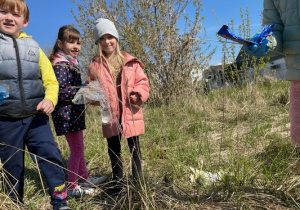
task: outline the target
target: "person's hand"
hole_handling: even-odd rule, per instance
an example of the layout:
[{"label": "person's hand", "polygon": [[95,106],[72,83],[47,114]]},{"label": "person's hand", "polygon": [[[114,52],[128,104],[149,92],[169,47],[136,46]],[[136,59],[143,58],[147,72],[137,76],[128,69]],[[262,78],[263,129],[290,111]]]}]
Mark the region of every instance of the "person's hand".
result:
[{"label": "person's hand", "polygon": [[130,94],[129,98],[130,96],[130,100],[132,104],[138,104],[140,102],[141,98],[140,99],[140,94],[136,93],[137,92],[134,92],[130,93]]},{"label": "person's hand", "polygon": [[53,112],[54,111],[54,107],[52,101],[48,99],[44,99],[38,104],[37,109],[37,110],[41,111],[47,114],[49,114]]},{"label": "person's hand", "polygon": [[[242,50],[249,55],[254,56],[259,58],[267,54],[269,51],[274,49],[277,45],[277,44],[276,40],[274,36],[270,34],[263,40],[262,40],[260,44],[247,44],[243,45]],[[255,36],[250,39],[250,41],[256,42],[259,38],[259,35],[261,34],[256,34]]]}]

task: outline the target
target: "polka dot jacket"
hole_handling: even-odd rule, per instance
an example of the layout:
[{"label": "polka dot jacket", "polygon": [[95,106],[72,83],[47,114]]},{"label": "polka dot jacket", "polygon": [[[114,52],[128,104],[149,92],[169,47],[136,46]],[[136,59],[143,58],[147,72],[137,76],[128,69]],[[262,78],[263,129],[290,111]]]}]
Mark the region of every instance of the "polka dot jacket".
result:
[{"label": "polka dot jacket", "polygon": [[81,86],[82,81],[81,80],[81,75],[79,71],[75,66],[71,66],[69,62],[65,61],[61,61],[56,63],[53,67],[56,76],[59,84],[58,102],[52,114],[52,118],[55,129],[57,136],[63,135],[67,133],[75,132],[86,128],[85,123],[85,115],[84,111],[85,107],[84,105],[76,105],[71,102],[79,88],[77,87]]}]

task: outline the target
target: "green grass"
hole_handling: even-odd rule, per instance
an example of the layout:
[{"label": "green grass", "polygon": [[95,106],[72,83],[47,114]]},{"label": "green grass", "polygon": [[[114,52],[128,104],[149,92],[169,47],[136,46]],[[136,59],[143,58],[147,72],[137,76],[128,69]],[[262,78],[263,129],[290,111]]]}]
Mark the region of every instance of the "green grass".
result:
[{"label": "green grass", "polygon": [[[299,161],[300,151],[291,143],[289,135],[289,127],[288,82],[275,81],[267,85],[253,85],[238,89],[224,89],[214,90],[208,95],[197,94],[188,94],[175,102],[157,107],[144,106],[144,115],[146,127],[146,134],[141,136],[141,145],[145,182],[142,189],[136,189],[129,183],[134,194],[128,194],[118,201],[109,201],[100,196],[101,188],[98,189],[99,194],[89,198],[80,200],[70,199],[69,204],[74,209],[204,209],[297,209],[300,205],[299,187],[300,183]],[[110,162],[108,157],[106,140],[102,136],[98,107],[88,107],[86,120],[87,126],[85,133],[85,153],[89,171],[91,175],[105,175],[109,177],[111,173]],[[29,209],[50,209],[49,197],[44,195],[41,183],[35,165],[27,154],[26,161],[25,206]],[[191,167],[196,168],[203,161],[202,169],[211,172],[224,171],[225,175],[221,181],[205,187],[199,183],[190,183]],[[126,177],[131,176],[130,156],[126,141],[122,139],[122,152]],[[56,137],[66,164],[69,152],[65,137]],[[6,207],[12,204],[5,200]]]}]

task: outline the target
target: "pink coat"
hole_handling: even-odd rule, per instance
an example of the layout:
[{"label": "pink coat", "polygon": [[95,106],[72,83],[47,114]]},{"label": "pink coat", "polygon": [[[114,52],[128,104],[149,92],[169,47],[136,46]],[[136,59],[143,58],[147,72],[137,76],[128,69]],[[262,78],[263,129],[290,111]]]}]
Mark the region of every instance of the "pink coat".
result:
[{"label": "pink coat", "polygon": [[[122,118],[121,120],[123,129],[121,130],[119,123],[120,111],[119,106],[120,104],[118,98],[116,86],[114,79],[113,79],[106,62],[103,62],[102,68],[100,68],[100,60],[99,56],[94,58],[89,67],[89,76],[90,80],[98,80],[102,83],[105,90],[106,94],[109,99],[110,103],[112,120],[110,124],[102,124],[103,134],[104,138],[109,138],[113,136],[116,136],[123,131],[124,137],[127,138],[140,135],[145,133],[145,129],[142,110],[141,105],[148,99],[149,95],[149,82],[147,77],[143,71],[144,66],[141,61],[127,53],[123,52],[126,61],[123,67],[121,84],[122,106]],[[136,105],[131,104],[130,101],[129,96],[131,92],[135,92],[139,94],[141,99],[140,103]]]}]

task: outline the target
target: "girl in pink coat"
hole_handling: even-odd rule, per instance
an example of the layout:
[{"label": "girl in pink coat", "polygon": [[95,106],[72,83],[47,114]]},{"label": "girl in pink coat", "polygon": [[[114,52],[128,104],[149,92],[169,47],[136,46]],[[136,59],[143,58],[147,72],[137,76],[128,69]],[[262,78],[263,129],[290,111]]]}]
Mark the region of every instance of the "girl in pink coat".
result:
[{"label": "girl in pink coat", "polygon": [[139,142],[139,136],[145,132],[143,116],[141,105],[146,101],[149,95],[149,84],[148,79],[143,70],[144,65],[136,58],[127,53],[120,51],[118,43],[119,35],[113,22],[107,19],[100,18],[96,22],[94,29],[94,40],[99,49],[98,54],[91,63],[89,69],[89,81],[99,81],[105,91],[107,97],[109,102],[109,108],[112,120],[109,124],[102,124],[103,134],[108,143],[108,152],[111,162],[112,167],[113,181],[115,185],[115,190],[118,190],[118,183],[123,177],[123,169],[121,157],[121,137],[123,136],[127,141],[130,149],[132,160],[132,168],[133,178],[137,181],[142,177],[141,152]]}]

